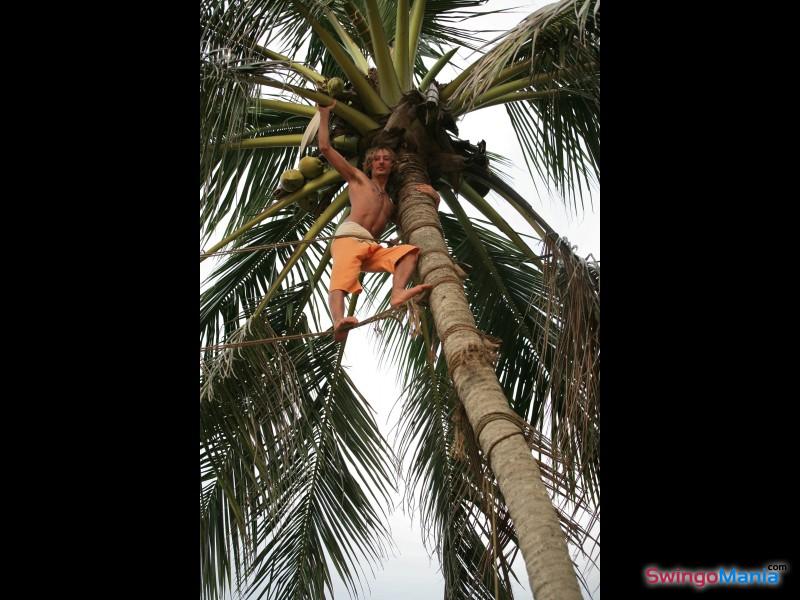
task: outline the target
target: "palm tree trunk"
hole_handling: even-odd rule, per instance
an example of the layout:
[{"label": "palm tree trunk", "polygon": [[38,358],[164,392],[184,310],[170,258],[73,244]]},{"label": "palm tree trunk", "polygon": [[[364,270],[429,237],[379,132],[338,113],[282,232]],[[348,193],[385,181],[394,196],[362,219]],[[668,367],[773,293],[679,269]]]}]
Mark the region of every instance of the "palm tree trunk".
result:
[{"label": "palm tree trunk", "polygon": [[414,186],[419,183],[429,183],[424,165],[419,155],[402,151],[398,158],[398,174],[402,185],[398,194],[399,222],[407,242],[420,247],[420,258],[417,266],[422,282],[436,286],[431,292],[430,307],[457,393],[464,406],[469,422],[477,434],[480,421],[484,421],[478,442],[484,453],[490,453],[490,464],[513,520],[529,579],[531,589],[536,600],[581,600],[581,594],[559,521],[543,482],[539,468],[518,428],[506,419],[485,420],[490,413],[513,413],[485,351],[482,337],[478,334],[462,285],[448,256],[438,215],[429,198],[415,191]]}]

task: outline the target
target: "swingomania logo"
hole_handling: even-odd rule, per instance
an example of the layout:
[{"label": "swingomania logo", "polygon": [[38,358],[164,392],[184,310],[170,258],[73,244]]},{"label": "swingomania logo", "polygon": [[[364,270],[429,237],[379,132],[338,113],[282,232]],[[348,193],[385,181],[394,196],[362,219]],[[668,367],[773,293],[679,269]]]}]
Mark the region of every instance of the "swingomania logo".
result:
[{"label": "swingomania logo", "polygon": [[760,568],[745,568],[737,566],[723,566],[712,568],[688,569],[679,567],[666,569],[653,565],[644,568],[644,578],[648,587],[675,586],[691,586],[699,590],[709,586],[764,587],[776,587],[781,585],[782,579],[789,571],[789,563],[776,561],[768,563]]}]

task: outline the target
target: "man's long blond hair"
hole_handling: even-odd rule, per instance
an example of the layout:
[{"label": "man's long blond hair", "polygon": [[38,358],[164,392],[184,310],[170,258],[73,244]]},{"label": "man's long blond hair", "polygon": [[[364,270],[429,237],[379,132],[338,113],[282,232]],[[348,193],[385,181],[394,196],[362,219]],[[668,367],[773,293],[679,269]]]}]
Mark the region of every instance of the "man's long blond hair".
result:
[{"label": "man's long blond hair", "polygon": [[391,148],[386,146],[373,146],[367,150],[363,164],[365,173],[369,176],[371,176],[371,171],[372,163],[375,152],[382,150],[388,151],[393,161],[392,169],[392,173],[395,171],[397,160],[396,152]]}]

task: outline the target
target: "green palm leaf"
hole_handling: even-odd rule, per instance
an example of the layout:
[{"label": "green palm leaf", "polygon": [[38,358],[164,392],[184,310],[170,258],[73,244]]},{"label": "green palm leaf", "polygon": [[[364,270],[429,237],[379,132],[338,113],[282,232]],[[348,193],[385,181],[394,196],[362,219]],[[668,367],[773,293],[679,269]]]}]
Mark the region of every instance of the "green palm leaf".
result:
[{"label": "green palm leaf", "polygon": [[[340,367],[341,349],[329,339],[246,346],[207,355],[201,395],[201,434],[204,489],[201,494],[201,550],[204,596],[216,597],[219,583],[236,580],[252,591],[279,599],[298,592],[305,597],[319,597],[325,587],[330,588],[330,575],[325,557],[331,557],[335,569],[352,590],[358,578],[356,565],[382,557],[387,537],[382,506],[386,506],[389,491],[393,486],[391,452],[381,437],[366,401]],[[237,341],[297,332],[287,326],[306,291],[302,285],[289,288],[266,307],[262,320],[249,320],[247,332]],[[299,331],[308,331],[304,320],[299,321]]]}]

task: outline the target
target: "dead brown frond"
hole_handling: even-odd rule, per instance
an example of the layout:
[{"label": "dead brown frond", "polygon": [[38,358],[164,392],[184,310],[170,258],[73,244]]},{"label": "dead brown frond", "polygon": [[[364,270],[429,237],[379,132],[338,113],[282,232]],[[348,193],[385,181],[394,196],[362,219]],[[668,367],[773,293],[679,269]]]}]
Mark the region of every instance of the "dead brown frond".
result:
[{"label": "dead brown frond", "polygon": [[546,385],[551,401],[551,434],[561,462],[572,467],[571,471],[575,476],[600,471],[589,467],[599,465],[600,363],[600,267],[596,260],[578,258],[566,239],[550,234],[545,241],[549,256],[544,265],[543,273],[546,292],[545,315],[545,330],[540,347],[541,353],[552,353],[550,378],[546,383],[540,378],[540,385]]}]

